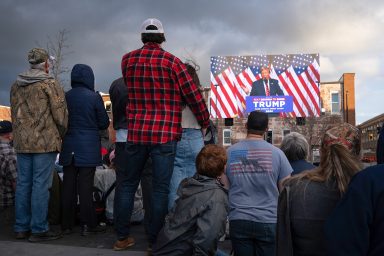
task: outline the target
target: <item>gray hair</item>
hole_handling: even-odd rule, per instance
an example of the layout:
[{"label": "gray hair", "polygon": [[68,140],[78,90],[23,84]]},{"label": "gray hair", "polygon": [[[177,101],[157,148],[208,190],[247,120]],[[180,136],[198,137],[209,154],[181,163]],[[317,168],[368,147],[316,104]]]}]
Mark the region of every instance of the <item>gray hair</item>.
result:
[{"label": "gray hair", "polygon": [[306,159],[309,152],[309,145],[306,139],[302,134],[296,132],[292,132],[287,135],[284,138],[280,147],[283,152],[284,152],[289,161],[305,160]]}]

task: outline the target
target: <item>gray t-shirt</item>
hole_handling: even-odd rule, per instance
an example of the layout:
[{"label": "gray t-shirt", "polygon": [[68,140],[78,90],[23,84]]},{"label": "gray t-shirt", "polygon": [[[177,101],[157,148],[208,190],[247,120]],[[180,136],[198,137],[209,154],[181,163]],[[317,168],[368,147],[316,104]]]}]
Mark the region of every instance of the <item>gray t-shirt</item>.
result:
[{"label": "gray t-shirt", "polygon": [[283,152],[278,148],[263,140],[250,140],[246,139],[231,146],[228,150],[228,159],[226,173],[230,182],[229,197],[230,208],[229,217],[230,220],[246,220],[263,223],[277,223],[277,205],[279,193],[278,188],[278,182],[289,175],[293,171],[289,162]]}]

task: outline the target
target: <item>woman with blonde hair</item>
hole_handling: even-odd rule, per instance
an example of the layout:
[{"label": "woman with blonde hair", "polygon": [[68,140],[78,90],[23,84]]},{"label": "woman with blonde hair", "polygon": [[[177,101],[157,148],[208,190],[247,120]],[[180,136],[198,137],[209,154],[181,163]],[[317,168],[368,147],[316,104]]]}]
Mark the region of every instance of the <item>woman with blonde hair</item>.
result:
[{"label": "woman with blonde hair", "polygon": [[344,194],[353,175],[362,169],[359,159],[360,149],[360,133],[357,128],[347,123],[343,123],[326,131],[323,137],[320,150],[320,166],[310,171],[305,171],[293,177],[286,182],[285,187],[279,197],[277,229],[277,255],[282,255],[286,256],[295,255],[326,255],[323,226],[326,219]]}]

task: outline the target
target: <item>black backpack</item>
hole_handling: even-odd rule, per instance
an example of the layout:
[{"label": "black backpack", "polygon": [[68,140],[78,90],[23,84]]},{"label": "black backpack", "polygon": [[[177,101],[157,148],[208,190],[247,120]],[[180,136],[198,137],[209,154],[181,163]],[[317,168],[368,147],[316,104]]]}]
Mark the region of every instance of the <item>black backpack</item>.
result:
[{"label": "black backpack", "polygon": [[204,137],[204,143],[205,145],[210,144],[216,144],[216,139],[217,129],[212,120],[209,121],[209,126],[207,128],[206,133]]},{"label": "black backpack", "polygon": [[[105,193],[95,186],[93,186],[92,191],[93,203],[95,210],[98,223],[105,222],[106,222],[106,213],[105,215],[106,209],[106,201],[111,192],[115,189],[116,185],[116,180]],[[77,221],[81,220],[80,219],[80,208],[79,204],[76,205]]]}]

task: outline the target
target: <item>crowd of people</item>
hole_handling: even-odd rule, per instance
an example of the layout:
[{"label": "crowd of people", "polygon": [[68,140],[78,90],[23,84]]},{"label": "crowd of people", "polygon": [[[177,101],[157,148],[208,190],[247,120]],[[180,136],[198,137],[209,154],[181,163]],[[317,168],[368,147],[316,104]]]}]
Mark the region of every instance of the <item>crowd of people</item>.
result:
[{"label": "crowd of people", "polygon": [[[185,63],[161,47],[165,39],[164,28],[159,20],[151,18],[144,21],[141,28],[143,47],[125,54],[121,63],[122,76],[112,82],[109,92],[112,105],[112,120],[117,139],[107,155],[113,174],[114,197],[108,218],[112,220],[116,234],[116,241],[112,247],[117,251],[128,249],[136,244],[131,232],[131,223],[138,187],[142,191],[144,214],[143,220],[148,246],[148,255],[223,255],[217,248],[219,239],[225,235],[227,220],[234,255],[285,255],[384,255],[384,244],[381,239],[384,228],[384,167],[379,165],[362,170],[360,159],[360,131],[355,127],[345,122],[330,128],[323,134],[320,150],[320,164],[316,166],[308,162],[309,146],[304,136],[295,132],[285,136],[279,148],[264,140],[269,122],[268,114],[256,111],[249,113],[246,125],[247,137],[226,149],[214,143],[204,146],[204,137],[210,124],[209,113],[202,94],[196,65]],[[3,222],[14,222],[15,238],[38,242],[58,239],[73,232],[76,215],[75,208],[79,204],[79,220],[82,236],[106,232],[105,226],[99,225],[93,202],[93,191],[96,169],[103,164],[100,131],[108,129],[110,121],[99,93],[95,92],[95,77],[91,67],[84,64],[74,64],[71,73],[71,89],[67,93],[49,73],[50,58],[46,50],[34,47],[28,54],[29,70],[20,74],[11,88],[10,94],[12,122],[0,121],[0,206]],[[59,152],[59,165],[63,168],[61,231],[51,231],[48,221],[48,201],[56,157]]]}]

